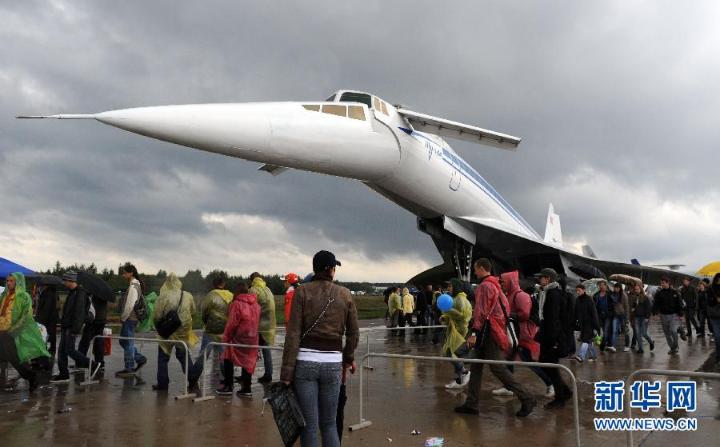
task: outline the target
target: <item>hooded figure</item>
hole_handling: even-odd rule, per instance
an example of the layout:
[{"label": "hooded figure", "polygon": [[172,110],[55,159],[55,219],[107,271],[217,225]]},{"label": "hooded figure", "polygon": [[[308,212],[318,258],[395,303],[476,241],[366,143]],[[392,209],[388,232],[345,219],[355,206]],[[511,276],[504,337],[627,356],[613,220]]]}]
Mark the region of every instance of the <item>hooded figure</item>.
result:
[{"label": "hooded figure", "polygon": [[224,289],[214,289],[207,294],[201,306],[201,318],[205,327],[205,332],[214,342],[220,342],[222,338],[228,318],[228,312],[229,306],[233,299],[232,292]]},{"label": "hooded figure", "polygon": [[[244,293],[236,295],[230,305],[228,319],[224,331],[223,342],[233,344],[258,345],[258,330],[260,319],[261,309],[254,294]],[[234,366],[244,368],[251,376],[254,372],[258,355],[258,348],[243,348],[229,347],[225,349],[223,357],[231,361]]]},{"label": "hooded figure", "polygon": [[527,348],[531,354],[532,360],[537,361],[540,351],[540,344],[534,339],[537,333],[539,328],[530,318],[532,309],[532,301],[529,295],[522,290],[519,285],[519,275],[518,271],[512,271],[501,274],[501,279],[507,292],[507,298],[510,306],[509,313],[515,317],[519,327],[518,344],[521,347]]},{"label": "hooded figure", "polygon": [[32,299],[26,291],[25,276],[20,273],[12,273],[12,277],[15,281],[15,288],[12,292],[8,286],[0,296],[0,360],[10,362],[23,378],[29,381],[32,390],[35,386],[35,374],[26,363],[31,360],[42,357],[50,357],[39,329],[32,315]]},{"label": "hooded figure", "polygon": [[[456,352],[465,342],[469,326],[469,322],[472,318],[472,307],[465,292],[456,290],[463,290],[455,287],[455,281],[453,283],[453,289],[456,293],[453,299],[453,306],[446,312],[442,313],[440,320],[442,324],[447,326],[446,333],[445,342],[442,348],[443,355],[448,355],[453,358],[456,358]],[[457,281],[458,285],[461,282]]]},{"label": "hooded figure", "polygon": [[260,335],[269,347],[275,344],[276,327],[275,304],[274,296],[272,292],[266,285],[265,281],[259,276],[253,278],[249,293],[256,295],[257,301],[261,308],[261,313],[259,331]]},{"label": "hooded figure", "polygon": [[[193,296],[189,293],[182,290],[182,284],[180,280],[174,273],[170,273],[165,282],[162,286],[153,311],[153,319],[155,322],[170,311],[176,308],[182,324],[168,339],[185,341],[190,349],[197,344],[198,339],[192,329],[192,316],[195,311],[195,304]],[[160,343],[161,348],[168,356],[171,352],[174,344],[168,343]],[[182,306],[179,307],[182,294]]]},{"label": "hooded figure", "polygon": [[[159,319],[172,310],[176,310],[182,325],[166,340],[184,341],[191,350],[197,343],[197,337],[192,329],[192,316],[195,311],[195,305],[193,295],[182,290],[182,283],[174,273],[170,273],[162,287],[153,312],[153,318],[156,326]],[[174,346],[175,348],[175,355],[181,365],[184,373],[188,367],[192,372],[192,362],[188,354],[180,344],[160,342],[158,349],[157,384],[152,386],[154,391],[167,391],[169,383],[168,364]],[[186,354],[188,363],[186,366]]]},{"label": "hooded figure", "polygon": [[[248,293],[255,295],[260,306],[261,312],[259,327],[259,344],[263,346],[273,346],[275,342],[276,326],[275,299],[271,290],[267,287],[265,282],[258,272],[251,275],[252,283]],[[259,383],[270,383],[272,379],[273,365],[271,349],[263,348],[262,351],[264,372],[263,376],[259,379]]]}]

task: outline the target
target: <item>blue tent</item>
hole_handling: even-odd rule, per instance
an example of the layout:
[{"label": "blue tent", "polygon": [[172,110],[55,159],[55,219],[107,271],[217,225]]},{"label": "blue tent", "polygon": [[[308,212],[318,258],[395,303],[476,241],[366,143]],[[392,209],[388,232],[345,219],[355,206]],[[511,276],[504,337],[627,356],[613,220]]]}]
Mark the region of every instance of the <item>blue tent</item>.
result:
[{"label": "blue tent", "polygon": [[0,278],[4,279],[9,275],[13,273],[18,272],[22,273],[27,276],[35,274],[35,272],[27,268],[6,259],[0,257]]}]

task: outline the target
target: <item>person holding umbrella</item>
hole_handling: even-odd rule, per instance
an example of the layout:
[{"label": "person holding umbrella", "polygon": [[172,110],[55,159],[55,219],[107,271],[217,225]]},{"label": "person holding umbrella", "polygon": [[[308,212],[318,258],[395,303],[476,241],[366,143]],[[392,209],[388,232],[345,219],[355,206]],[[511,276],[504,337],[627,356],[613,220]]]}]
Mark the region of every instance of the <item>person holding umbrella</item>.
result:
[{"label": "person holding umbrella", "polygon": [[12,364],[22,378],[28,381],[30,391],[34,390],[37,386],[36,372],[28,365],[31,360],[42,357],[48,358],[50,357],[37,325],[32,316],[32,300],[25,288],[25,279],[23,273],[13,273],[6,278],[6,288],[0,296],[0,361],[6,361]]}]

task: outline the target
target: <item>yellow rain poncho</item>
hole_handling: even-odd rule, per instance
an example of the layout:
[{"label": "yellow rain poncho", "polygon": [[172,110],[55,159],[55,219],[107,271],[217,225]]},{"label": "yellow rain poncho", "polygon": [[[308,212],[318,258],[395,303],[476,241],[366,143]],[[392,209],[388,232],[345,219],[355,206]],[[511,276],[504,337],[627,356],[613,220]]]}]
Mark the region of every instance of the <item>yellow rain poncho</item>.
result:
[{"label": "yellow rain poncho", "polygon": [[455,352],[466,340],[468,329],[468,324],[472,317],[472,306],[468,300],[467,296],[464,292],[460,292],[454,297],[452,308],[442,314],[441,319],[442,324],[447,325],[445,342],[442,348],[442,354],[454,358],[456,357]]},{"label": "yellow rain poncho", "polygon": [[221,342],[228,319],[228,308],[233,299],[233,295],[230,291],[222,289],[214,289],[206,295],[201,305],[201,317],[205,328],[205,332],[214,342]]},{"label": "yellow rain poncho", "polygon": [[251,288],[248,293],[256,295],[257,301],[261,308],[261,313],[258,334],[263,337],[268,346],[272,346],[275,344],[276,326],[275,303],[275,298],[271,291],[266,285],[265,281],[260,276],[253,279]]},{"label": "yellow rain poncho", "polygon": [[20,364],[39,357],[50,357],[50,356],[37,324],[32,315],[32,300],[30,296],[26,291],[26,285],[24,275],[20,273],[12,273],[16,281],[14,303],[4,302],[8,299],[9,291],[7,287],[0,296],[0,309],[9,309],[12,304],[11,312],[10,325],[7,332],[13,337],[20,362]]},{"label": "yellow rain poncho", "polygon": [[406,288],[403,289],[402,305],[404,314],[408,315],[413,313],[415,309],[415,303],[413,295],[408,292],[410,291]]},{"label": "yellow rain poncho", "polygon": [[398,310],[402,311],[402,300],[399,294],[397,293],[393,293],[389,295],[388,304],[388,308],[390,315],[393,315],[395,311],[399,311]]},{"label": "yellow rain poncho", "polygon": [[[192,329],[192,316],[195,311],[195,304],[193,296],[189,293],[182,291],[182,284],[178,277],[174,273],[170,273],[165,282],[162,286],[153,312],[153,320],[156,321],[170,311],[176,308],[182,324],[168,339],[185,341],[191,350],[196,344],[198,340]],[[177,344],[167,343],[160,343],[160,346],[167,355],[171,354],[173,346]],[[182,306],[178,309],[182,293]]]}]

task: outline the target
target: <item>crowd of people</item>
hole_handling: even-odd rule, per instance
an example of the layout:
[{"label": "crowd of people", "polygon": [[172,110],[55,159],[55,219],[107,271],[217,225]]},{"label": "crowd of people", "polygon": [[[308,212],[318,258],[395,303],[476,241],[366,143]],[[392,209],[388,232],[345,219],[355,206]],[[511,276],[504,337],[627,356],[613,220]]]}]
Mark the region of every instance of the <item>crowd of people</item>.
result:
[{"label": "crowd of people", "polygon": [[[648,333],[649,320],[657,315],[672,356],[679,354],[679,339],[710,336],[715,340],[716,360],[720,362],[720,274],[696,284],[687,276],[679,289],[672,288],[670,277],[663,277],[655,293],[637,280],[625,284],[601,279],[594,282],[598,292],[589,295],[587,282],[577,284],[572,294],[554,269],[545,267],[535,275],[536,284],[523,290],[517,270],[494,275],[491,260],[480,257],[472,265],[478,283],[474,286],[456,278],[438,287],[427,285],[421,290],[391,286],[385,293],[388,325],[398,336],[407,333],[399,326],[418,326],[417,333],[427,333],[427,324],[442,327],[430,330],[434,345],[442,339],[441,354],[451,359],[453,379],[445,386],[449,389],[467,388],[467,399],[454,410],[462,414],[479,414],[483,364],[471,362],[469,369],[463,359],[516,360],[556,365],[564,357],[580,363],[597,361],[601,353],[636,352],[654,351],[656,342]],[[156,392],[166,391],[169,386],[168,364],[173,354],[188,374],[189,388],[196,392],[206,358],[213,362],[218,395],[232,395],[235,382],[239,383],[238,397],[252,397],[251,383],[259,357],[263,359],[263,374],[257,381],[266,385],[274,380],[271,347],[275,346],[276,325],[275,298],[259,273],[252,274],[248,283],[238,282],[230,292],[224,278],[218,276],[199,306],[174,273],[168,275],[152,308],[147,305],[145,286],[135,266],[126,263],[121,272],[129,286],[117,306],[121,323],[119,343],[123,350],[123,368],[115,373],[119,377],[134,377],[149,361],[134,342],[139,323],[151,318],[158,333]],[[340,445],[337,424],[338,404],[347,369],[354,372],[354,352],[358,343],[357,311],[349,290],[334,283],[335,268],[341,265],[332,253],[323,250],[313,257],[313,273],[302,281],[296,273],[287,273],[284,306],[286,331],[279,382],[294,389],[307,424],[301,438],[302,445],[317,445],[321,435],[324,445]],[[78,282],[78,272],[68,271],[61,278],[69,293],[61,309],[57,309],[57,290],[51,285],[35,285],[36,307],[20,272],[9,276],[0,299],[0,361],[9,362],[28,383],[31,391],[37,387],[39,370],[52,371],[55,355],[57,372],[49,381],[59,383],[70,381],[70,358],[77,368],[87,368],[94,374],[104,374],[105,340],[96,339],[89,355],[91,340],[105,331],[109,302],[89,293]],[[537,404],[535,396],[515,377],[513,367],[492,364],[489,371],[504,385],[492,393],[517,397],[520,402],[517,417],[529,416]],[[544,385],[548,409],[562,408],[573,395],[556,367],[530,367]],[[193,326],[193,315],[200,315],[203,329],[199,352],[195,359],[184,348],[193,349],[199,341]],[[239,344],[250,347],[226,346],[211,343]],[[452,301],[440,307],[440,299]],[[56,343],[56,326],[61,336]]]},{"label": "crowd of people", "polygon": [[[152,319],[159,341],[157,355],[157,382],[151,388],[159,392],[167,391],[169,386],[168,364],[173,353],[184,372],[188,372],[188,388],[196,393],[206,357],[214,362],[219,395],[232,395],[234,384],[239,381],[238,397],[252,397],[251,383],[260,352],[263,359],[264,372],[257,382],[267,384],[273,381],[273,365],[270,347],[275,346],[276,321],[274,296],[259,273],[252,273],[249,283],[238,282],[230,293],[222,276],[214,280],[212,289],[201,302],[199,312],[203,328],[199,354],[194,360],[185,348],[193,349],[199,341],[193,326],[193,316],[197,314],[194,296],[183,289],[181,280],[173,273],[168,274],[150,314],[145,297],[147,291],[135,266],[128,263],[122,267],[122,275],[128,282],[128,288],[117,305],[121,323],[119,343],[124,353],[123,368],[114,375],[125,378],[135,376],[149,361],[135,343],[138,324],[148,318]],[[334,283],[335,269],[341,264],[330,251],[320,251],[313,257],[313,273],[301,284],[298,274],[288,273],[285,277],[287,292],[285,297],[286,337],[278,383],[293,387],[306,423],[300,439],[303,446],[318,445],[319,433],[325,446],[338,446],[342,428],[336,422],[346,371],[355,372],[354,354],[359,338],[357,312],[350,291]],[[93,375],[104,374],[105,341],[95,338],[91,357],[87,354],[93,337],[103,334],[107,321],[107,301],[91,294],[78,281],[78,272],[68,271],[62,277],[63,284],[69,292],[61,309],[57,305],[57,290],[52,286],[40,286],[36,289],[37,303],[34,316],[32,296],[25,289],[25,279],[20,272],[7,277],[5,289],[0,297],[0,363],[9,362],[28,383],[31,392],[37,387],[39,369],[54,370],[53,357],[57,357],[57,373],[50,378],[51,383],[70,382],[69,358],[73,360],[77,369],[89,369]],[[60,339],[56,352],[54,334],[59,323]],[[211,342],[242,346],[210,345]],[[236,367],[241,373],[235,377]]]},{"label": "crowd of people", "polygon": [[[442,355],[458,359],[452,363],[454,379],[444,386],[449,389],[468,388],[468,396],[464,404],[454,409],[460,413],[478,414],[478,399],[483,366],[474,362],[468,371],[462,358],[479,358],[501,360],[520,360],[526,362],[558,363],[561,358],[569,358],[579,363],[596,361],[601,353],[634,352],[639,354],[655,350],[655,340],[647,333],[650,319],[657,315],[667,342],[670,356],[678,355],[679,339],[688,340],[693,336],[693,328],[699,338],[709,336],[715,343],[716,362],[720,362],[720,337],[714,336],[720,332],[720,273],[711,280],[705,278],[694,285],[692,277],[684,277],[680,289],[673,288],[671,278],[663,275],[658,289],[649,288],[634,278],[624,283],[602,279],[591,281],[599,291],[591,295],[586,292],[590,284],[578,283],[572,293],[553,268],[545,268],[535,275],[536,285],[521,289],[518,271],[504,272],[497,277],[490,274],[494,267],[488,259],[479,259],[473,264],[478,283],[473,293],[468,283],[455,278],[439,287],[430,285],[416,293],[413,306],[408,288],[390,287],[385,291],[388,327],[395,328],[412,324],[423,326],[429,323],[444,325],[444,343],[441,349]],[[513,378],[513,368],[493,365],[490,370],[504,386],[492,392],[496,395],[516,396],[522,402],[516,416],[523,417],[531,413],[537,402],[523,385]],[[562,379],[557,368],[530,367],[532,371],[545,385],[545,397],[552,398],[545,408],[562,408],[572,396],[571,390]],[[443,293],[452,296],[452,306],[443,312],[437,307],[437,300]],[[512,325],[517,338],[512,347],[507,331],[508,325]],[[403,335],[407,332],[398,329],[394,334]]]}]

